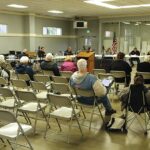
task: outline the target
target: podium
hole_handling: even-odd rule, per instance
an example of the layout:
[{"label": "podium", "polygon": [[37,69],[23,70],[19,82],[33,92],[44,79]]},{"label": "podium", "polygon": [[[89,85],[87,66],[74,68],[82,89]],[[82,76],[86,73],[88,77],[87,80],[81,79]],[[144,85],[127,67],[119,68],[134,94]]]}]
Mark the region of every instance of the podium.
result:
[{"label": "podium", "polygon": [[95,60],[94,61],[95,57],[95,53],[94,52],[90,52],[83,51],[79,52],[77,56],[77,60],[81,59],[82,58],[87,60],[87,71],[91,73],[92,73],[94,68],[94,64]]}]

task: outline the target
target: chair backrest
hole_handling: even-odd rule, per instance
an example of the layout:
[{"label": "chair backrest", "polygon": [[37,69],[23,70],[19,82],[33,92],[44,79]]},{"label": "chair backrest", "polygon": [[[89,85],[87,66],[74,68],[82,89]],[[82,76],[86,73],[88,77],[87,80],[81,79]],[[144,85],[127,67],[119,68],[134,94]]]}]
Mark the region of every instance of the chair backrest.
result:
[{"label": "chair backrest", "polygon": [[56,76],[52,76],[53,81],[57,83],[68,83],[69,82],[67,78],[66,77]]},{"label": "chair backrest", "polygon": [[29,88],[26,82],[27,81],[21,80],[13,80],[12,78],[11,82],[14,89],[21,88],[29,90]]},{"label": "chair backrest", "polygon": [[106,70],[104,69],[93,69],[93,74],[97,76],[99,73],[106,73]]},{"label": "chair backrest", "polygon": [[98,73],[98,78],[102,80],[105,79],[106,79],[113,76],[111,75],[113,74],[107,73]]},{"label": "chair backrest", "polygon": [[68,84],[62,83],[51,83],[51,86],[54,93],[58,93],[59,92],[61,94],[71,94],[71,90]]},{"label": "chair backrest", "polygon": [[91,97],[94,97],[95,95],[94,91],[92,90],[86,90],[74,87],[75,88],[73,88],[77,96]]},{"label": "chair backrest", "polygon": [[35,73],[34,78],[34,80],[38,82],[41,82],[47,84],[45,83],[51,82],[50,77],[47,75],[36,75]]},{"label": "chair backrest", "polygon": [[44,83],[40,82],[30,81],[32,82],[30,82],[32,87],[33,87],[34,90],[43,91],[47,91],[47,89]]},{"label": "chair backrest", "polygon": [[28,74],[17,74],[19,80],[23,80],[28,81],[30,80],[30,78]]},{"label": "chair backrest", "polygon": [[12,91],[8,88],[6,88],[0,87],[0,93],[3,97],[7,98],[8,97],[13,97],[14,95]]},{"label": "chair backrest", "polygon": [[13,114],[9,111],[4,110],[0,110],[0,120],[4,122],[10,123],[17,122],[17,120],[14,115],[15,114]]},{"label": "chair backrest", "polygon": [[20,91],[16,90],[15,92],[18,99],[21,100],[28,102],[34,101],[38,102],[37,101],[36,95],[32,92],[26,91]]},{"label": "chair backrest", "polygon": [[54,106],[65,107],[72,107],[71,99],[69,97],[55,94],[50,93],[48,94],[47,95],[48,99],[51,105],[52,103]]},{"label": "chair backrest", "polygon": [[150,72],[138,72],[135,74],[142,75],[144,79],[150,79]]},{"label": "chair backrest", "polygon": [[111,70],[110,72],[113,76],[115,78],[125,78],[126,76],[126,75],[125,71],[121,71]]},{"label": "chair backrest", "polygon": [[0,77],[0,85],[6,85],[7,83],[7,81],[2,77]]},{"label": "chair backrest", "polygon": [[53,71],[47,70],[42,70],[44,75],[51,76],[53,76],[54,75]]},{"label": "chair backrest", "polygon": [[144,108],[146,105],[146,101],[144,91],[143,85],[131,85],[130,88],[128,100],[128,105],[126,106],[129,106],[129,110],[134,112],[136,113],[140,113],[144,112]]},{"label": "chair backrest", "polygon": [[70,71],[60,71],[61,75],[61,76],[65,77],[69,79],[73,73]]}]

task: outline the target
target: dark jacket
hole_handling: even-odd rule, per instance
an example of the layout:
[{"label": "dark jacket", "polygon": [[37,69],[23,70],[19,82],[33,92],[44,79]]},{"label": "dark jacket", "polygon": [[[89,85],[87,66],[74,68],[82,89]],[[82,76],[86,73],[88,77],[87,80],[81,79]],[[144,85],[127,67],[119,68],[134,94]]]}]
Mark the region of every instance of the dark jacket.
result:
[{"label": "dark jacket", "polygon": [[54,71],[53,72],[55,76],[60,76],[60,74],[57,64],[53,62],[49,61],[42,61],[41,64],[41,69],[46,70]]},{"label": "dark jacket", "polygon": [[40,50],[39,49],[37,53],[39,58],[44,58],[46,54],[45,55],[45,51]]},{"label": "dark jacket", "polygon": [[[150,63],[148,62],[144,62],[137,64],[137,71],[140,72],[149,72],[150,74]],[[148,84],[150,83],[150,79],[145,79],[144,82]]]},{"label": "dark jacket", "polygon": [[73,55],[72,51],[65,50],[64,54],[65,56],[68,55]]},{"label": "dark jacket", "polygon": [[130,74],[132,70],[130,66],[126,61],[122,60],[114,60],[116,61],[112,62],[111,66],[111,70],[124,71],[125,71],[126,75],[130,75]]},{"label": "dark jacket", "polygon": [[140,56],[140,52],[138,51],[139,50],[135,51],[134,50],[130,52],[130,55],[136,55]]},{"label": "dark jacket", "polygon": [[35,73],[31,67],[31,66],[20,64],[18,65],[17,65],[15,69],[16,71],[16,73],[21,74],[28,74],[31,80],[34,80],[33,76]]}]

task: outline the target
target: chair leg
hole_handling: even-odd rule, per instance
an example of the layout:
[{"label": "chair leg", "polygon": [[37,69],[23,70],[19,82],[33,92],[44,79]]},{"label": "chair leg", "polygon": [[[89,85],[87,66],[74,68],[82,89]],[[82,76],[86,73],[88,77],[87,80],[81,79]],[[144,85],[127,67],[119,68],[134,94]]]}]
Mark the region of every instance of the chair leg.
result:
[{"label": "chair leg", "polygon": [[45,113],[44,113],[43,109],[41,109],[43,117],[44,117],[47,124],[48,124],[49,128],[51,128],[46,116],[45,117]]},{"label": "chair leg", "polygon": [[10,146],[12,150],[15,150],[12,146],[10,141],[7,139],[7,141]]},{"label": "chair leg", "polygon": [[90,121],[89,130],[91,129],[91,126],[93,118],[94,110],[94,106],[91,113]]},{"label": "chair leg", "polygon": [[34,125],[33,133],[35,136],[37,122],[38,114],[38,112],[36,112],[36,115]]},{"label": "chair leg", "polygon": [[70,136],[72,124],[72,117],[69,123],[68,131],[67,142],[70,143]]},{"label": "chair leg", "polygon": [[55,118],[57,122],[58,126],[60,130],[61,133],[62,130],[61,126],[57,118]]},{"label": "chair leg", "polygon": [[76,115],[75,116],[76,120],[79,127],[80,132],[81,132],[82,137],[83,137],[83,133],[78,119]]},{"label": "chair leg", "polygon": [[101,111],[98,105],[98,109],[103,122],[105,125],[105,121]]},{"label": "chair leg", "polygon": [[85,120],[86,118],[86,116],[83,110],[83,108],[84,107],[80,106],[82,113],[84,117]]}]

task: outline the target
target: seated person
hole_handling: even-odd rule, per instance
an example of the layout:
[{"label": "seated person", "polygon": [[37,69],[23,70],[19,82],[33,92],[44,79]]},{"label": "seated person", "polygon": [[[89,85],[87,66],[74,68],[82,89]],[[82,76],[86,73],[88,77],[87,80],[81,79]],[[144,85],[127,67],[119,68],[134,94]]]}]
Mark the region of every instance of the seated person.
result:
[{"label": "seated person", "polygon": [[[10,80],[10,71],[11,70],[7,69],[7,63],[6,63],[4,55],[0,55],[0,66],[1,72],[1,76],[8,79],[8,84]],[[5,73],[6,71],[6,73],[2,75],[2,71],[3,69]]]},{"label": "seated person", "polygon": [[[132,67],[134,66],[133,60],[134,61],[138,62],[137,63],[137,64],[140,63],[140,59],[137,57],[133,57],[135,58],[131,57],[129,60]],[[137,50],[136,46],[130,53],[129,55],[133,56],[132,55],[140,56],[140,54],[139,50]]]},{"label": "seated person", "polygon": [[[150,104],[150,90],[144,86],[144,80],[142,75],[135,75],[134,80],[134,82],[133,86],[135,86],[139,88],[143,89],[146,97],[146,101],[149,106]],[[118,95],[121,101],[121,106],[122,110],[125,108],[128,100],[129,91],[129,87],[125,88],[121,91],[120,92]]]},{"label": "seated person", "polygon": [[66,51],[65,49],[64,56],[69,55],[73,55],[72,50],[71,46],[70,48],[69,46]]},{"label": "seated person", "polygon": [[29,56],[25,53],[29,50],[26,49],[23,49],[22,53],[18,55],[19,60],[22,56],[27,56],[27,57]]},{"label": "seated person", "polygon": [[[78,59],[77,66],[79,71],[76,72],[71,76],[70,81],[70,86],[75,87],[77,87],[86,90],[94,90],[96,96],[98,97],[97,102],[103,104],[106,110],[105,114],[108,115],[110,115],[117,112],[112,108],[112,107],[106,94],[107,92],[106,88],[102,85],[101,81],[97,79],[97,77],[92,74],[88,73],[87,70],[87,63],[85,59],[80,59],[79,61]],[[93,97],[78,97],[77,101],[78,100],[81,103],[89,105],[93,105],[94,101]]]},{"label": "seated person", "polygon": [[[16,65],[15,71],[17,72],[15,73],[22,74],[28,74],[31,80],[35,80],[34,79],[33,77],[35,73],[32,68],[29,64],[29,58],[26,56],[22,56],[20,60],[20,63]],[[30,85],[29,82],[30,81],[26,81],[28,85]]]},{"label": "seated person", "polygon": [[46,70],[53,71],[54,75],[56,76],[60,76],[60,73],[57,65],[54,61],[53,63],[53,55],[50,53],[48,53],[45,58],[45,60],[41,62],[41,69]]},{"label": "seated person", "polygon": [[[144,62],[139,63],[137,66],[137,71],[140,72],[149,72],[150,74],[150,55],[148,55],[144,57]],[[144,82],[148,84],[150,84],[150,79],[145,79]]]},{"label": "seated person", "polygon": [[[126,85],[127,87],[130,83],[131,79],[131,72],[132,70],[129,64],[125,61],[124,60],[125,54],[121,52],[120,51],[117,55],[117,59],[116,60],[112,62],[111,66],[111,70],[121,71],[125,71],[126,75]],[[123,82],[125,80],[120,78],[119,79],[115,79],[115,81],[119,82]]]},{"label": "seated person", "polygon": [[46,54],[45,53],[45,48],[43,47],[39,47],[39,49],[37,53],[38,57],[41,59],[43,59],[44,58]]},{"label": "seated person", "polygon": [[73,62],[71,57],[70,56],[66,56],[66,57],[63,63],[61,64],[60,69],[62,71],[68,71],[75,72],[77,70],[77,66],[76,66],[75,62]]}]

